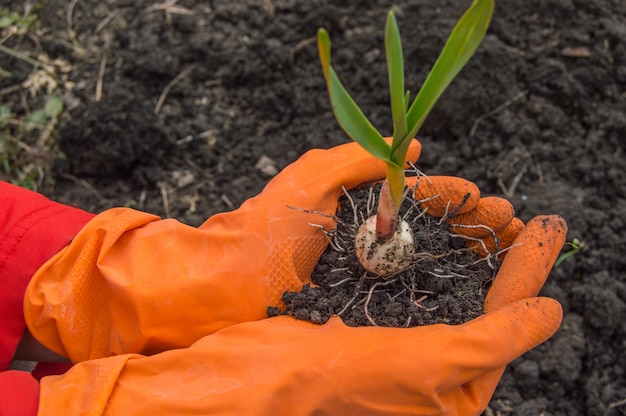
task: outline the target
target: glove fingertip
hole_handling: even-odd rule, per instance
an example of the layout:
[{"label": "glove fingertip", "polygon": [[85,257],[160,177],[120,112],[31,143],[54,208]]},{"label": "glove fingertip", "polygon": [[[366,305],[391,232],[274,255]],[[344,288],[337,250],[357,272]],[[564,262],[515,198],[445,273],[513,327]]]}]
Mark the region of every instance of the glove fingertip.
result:
[{"label": "glove fingertip", "polygon": [[523,300],[519,302],[521,305],[518,312],[521,320],[526,329],[528,336],[528,344],[527,349],[531,349],[541,344],[553,336],[560,327],[563,317],[563,310],[561,304],[555,299],[544,297],[537,297]]},{"label": "glove fingertip", "polygon": [[540,297],[539,299],[546,304],[541,314],[546,318],[545,323],[546,321],[544,341],[550,338],[560,327],[563,320],[564,312],[561,303],[554,299],[545,297]]},{"label": "glove fingertip", "polygon": [[[502,368],[526,352],[549,339],[558,329],[562,321],[563,312],[560,303],[553,299],[532,297],[524,299],[504,305],[460,326],[454,328],[459,330],[452,333],[448,342],[454,346],[454,353],[447,357],[451,363],[450,368],[457,369],[455,382],[465,383],[472,381],[483,375]],[[457,371],[464,366],[468,371]]]},{"label": "glove fingertip", "polygon": [[508,253],[485,300],[485,311],[494,310],[506,304],[519,300],[536,296],[547,278],[565,240],[567,229],[567,225],[561,217],[554,215],[536,217],[529,221],[514,242],[514,247]]},{"label": "glove fingertip", "polygon": [[480,190],[474,183],[458,177],[444,176],[435,176],[431,177],[421,177],[415,180],[415,185],[414,198],[418,201],[424,201],[420,203],[424,209],[428,209],[429,215],[436,217],[441,217],[454,211],[456,215],[463,214],[473,210],[480,201]]}]

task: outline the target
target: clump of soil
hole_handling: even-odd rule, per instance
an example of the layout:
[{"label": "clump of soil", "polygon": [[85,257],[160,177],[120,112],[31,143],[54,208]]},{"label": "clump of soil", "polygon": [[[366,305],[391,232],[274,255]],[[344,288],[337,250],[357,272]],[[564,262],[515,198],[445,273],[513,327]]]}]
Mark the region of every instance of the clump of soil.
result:
[{"label": "clump of soil", "polygon": [[482,258],[466,247],[465,243],[450,232],[447,223],[431,216],[421,210],[417,201],[406,198],[401,210],[401,215],[412,227],[415,239],[416,253],[410,267],[401,273],[385,278],[373,276],[365,270],[356,257],[354,246],[354,236],[360,224],[375,212],[373,195],[377,195],[380,185],[363,187],[341,197],[336,229],[329,233],[334,239],[322,256],[311,276],[314,286],[307,284],[298,292],[285,292],[282,298],[286,308],[283,312],[274,307],[268,310],[270,316],[281,313],[291,315],[299,319],[323,325],[332,315],[339,315],[348,326],[369,326],[410,327],[440,323],[451,324],[461,324],[482,314],[484,297],[498,267],[495,257]]}]

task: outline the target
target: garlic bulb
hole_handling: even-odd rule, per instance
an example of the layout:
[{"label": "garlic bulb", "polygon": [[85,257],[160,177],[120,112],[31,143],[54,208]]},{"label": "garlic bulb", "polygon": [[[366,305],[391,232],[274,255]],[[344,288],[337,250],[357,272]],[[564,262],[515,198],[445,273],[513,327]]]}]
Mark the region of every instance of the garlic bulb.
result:
[{"label": "garlic bulb", "polygon": [[409,224],[405,221],[400,221],[397,229],[393,237],[387,241],[379,241],[376,234],[376,222],[377,216],[375,215],[366,220],[359,228],[355,239],[356,253],[357,257],[364,268],[370,272],[383,277],[393,275],[406,269],[412,260],[415,251],[413,234]]}]

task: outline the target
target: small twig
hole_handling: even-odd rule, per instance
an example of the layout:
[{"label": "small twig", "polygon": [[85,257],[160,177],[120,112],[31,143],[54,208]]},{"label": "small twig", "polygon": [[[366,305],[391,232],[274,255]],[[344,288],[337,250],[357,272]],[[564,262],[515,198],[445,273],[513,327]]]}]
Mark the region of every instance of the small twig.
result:
[{"label": "small twig", "polygon": [[137,207],[140,208],[144,206],[147,196],[147,191],[146,189],[142,189],[139,198]]},{"label": "small twig", "polygon": [[15,85],[9,86],[0,90],[0,97],[22,90],[23,88],[21,84],[17,84]]},{"label": "small twig", "polygon": [[78,0],[71,0],[66,12],[66,21],[68,37],[73,40],[74,40],[76,36],[74,31],[73,28],[73,12]]},{"label": "small twig", "polygon": [[118,10],[116,9],[111,12],[97,25],[95,29],[95,33],[98,33],[103,30],[106,25],[118,14]]},{"label": "small twig", "polygon": [[171,214],[169,206],[169,200],[166,185],[164,182],[159,182],[158,185],[159,186],[162,198],[164,211],[166,217],[169,218],[171,217]]},{"label": "small twig", "polygon": [[610,409],[618,407],[625,405],[626,405],[626,398],[623,399],[609,404],[608,407]]},{"label": "small twig", "polygon": [[103,199],[102,195],[93,186],[83,179],[77,177],[73,175],[65,173],[61,173],[61,176],[74,182],[84,187],[85,188],[100,199]]},{"label": "small twig", "polygon": [[295,53],[299,51],[301,49],[307,46],[316,42],[316,37],[314,36],[301,41],[293,48],[290,50],[289,55],[289,62],[292,63],[295,61]]},{"label": "small twig", "polygon": [[106,49],[102,56],[100,63],[96,85],[96,89],[94,97],[94,101],[98,102],[102,99],[103,83],[107,60]]},{"label": "small twig", "polygon": [[156,11],[165,11],[167,21],[172,18],[167,16],[172,14],[187,15],[193,15],[194,13],[193,11],[182,6],[176,6],[177,0],[168,0],[163,3],[154,5],[149,7],[144,10],[144,13],[148,13]]},{"label": "small twig", "polygon": [[49,71],[49,65],[47,65],[26,55],[16,51],[3,45],[0,45],[0,51],[6,54],[18,59],[30,64],[34,67],[37,68],[41,67]]},{"label": "small twig", "polygon": [[94,101],[98,102],[102,99],[103,91],[104,77],[106,69],[107,59],[107,55],[111,41],[111,37],[110,33],[106,32],[104,34],[105,43],[102,49],[102,55],[99,68],[97,81],[96,82],[96,88],[94,96]]},{"label": "small twig", "polygon": [[176,4],[178,0],[167,0],[163,3],[159,4],[149,7],[144,10],[144,13],[150,13],[156,11],[163,11],[165,15],[165,21],[171,33],[172,30],[172,14],[187,15],[192,15],[195,13],[193,11],[182,6],[177,6]]},{"label": "small twig", "polygon": [[270,17],[274,17],[275,15],[275,10],[274,6],[271,1],[272,0],[263,0],[263,7]]},{"label": "small twig", "polygon": [[498,178],[498,183],[504,195],[508,198],[513,198],[516,189],[519,183],[526,172],[527,169],[530,162],[531,161],[527,160],[523,167],[520,170],[513,179],[510,186],[507,188],[503,181],[501,177]]},{"label": "small twig", "polygon": [[227,195],[223,194],[221,194],[220,197],[225,204],[226,204],[229,209],[234,209],[235,207],[234,203],[229,199]]},{"label": "small twig", "polygon": [[481,123],[486,119],[498,113],[522,98],[528,94],[529,90],[523,90],[512,98],[506,101],[492,110],[476,118],[471,129],[470,130],[469,137],[472,138],[475,136],[478,126]]},{"label": "small twig", "polygon": [[192,64],[186,68],[180,73],[171,81],[167,84],[160,96],[155,107],[154,111],[155,115],[159,113],[168,95],[172,88],[192,71],[195,66]]},{"label": "small twig", "polygon": [[185,154],[183,158],[184,159],[186,164],[196,172],[205,178],[209,179],[213,178],[211,174],[206,170],[202,168],[199,167],[196,163],[191,160],[188,154]]}]

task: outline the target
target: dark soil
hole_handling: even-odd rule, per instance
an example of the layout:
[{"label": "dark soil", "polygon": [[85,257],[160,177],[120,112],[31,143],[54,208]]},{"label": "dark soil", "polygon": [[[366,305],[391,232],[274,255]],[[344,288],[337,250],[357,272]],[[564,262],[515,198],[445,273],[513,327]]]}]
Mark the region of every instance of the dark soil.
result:
[{"label": "dark soil", "polygon": [[[38,12],[42,30],[38,38],[25,37],[20,44],[7,44],[33,56],[41,52],[70,61],[73,88],[60,90],[69,110],[58,128],[61,149],[66,157],[54,167],[56,186],[45,191],[51,198],[97,212],[113,206],[126,205],[197,225],[214,213],[233,209],[261,190],[273,174],[311,148],[326,148],[348,141],[331,113],[313,38],[319,26],[327,28],[333,41],[333,62],[341,78],[369,117],[386,135],[391,133],[383,43],[385,12],[394,3],[405,47],[407,87],[416,92],[453,26],[469,2],[448,0],[250,1],[214,1],[180,0],[166,9],[151,1],[51,0]],[[524,222],[539,214],[561,214],[569,224],[568,240],[579,239],[586,248],[555,269],[541,294],[559,299],[565,310],[564,324],[552,339],[509,365],[486,414],[519,415],[626,415],[626,272],[626,155],[626,7],[622,0],[499,0],[487,37],[474,57],[443,96],[420,133],[424,151],[417,167],[431,175],[458,175],[475,182],[485,194],[508,197]],[[31,66],[1,54],[1,66],[12,74],[0,80],[0,89],[22,82]],[[38,98],[6,93],[0,99],[30,104]],[[4,7],[22,7],[21,2],[2,0]]]},{"label": "dark soil", "polygon": [[[400,213],[413,230],[414,240],[417,251],[409,267],[400,273],[384,278],[373,275],[365,270],[357,258],[354,246],[354,237],[363,220],[371,215],[367,208],[371,195],[378,195],[380,185],[350,191],[350,200],[344,195],[340,200],[341,209],[338,213],[338,227],[330,233],[334,235],[334,243],[327,248],[312,274],[312,281],[316,286],[305,285],[300,292],[286,292],[283,296],[286,314],[322,325],[333,315],[339,315],[348,326],[369,326],[410,327],[441,323],[456,325],[466,322],[482,314],[485,295],[500,263],[495,255],[482,259],[466,247],[463,241],[451,235],[448,225],[420,210],[417,204],[407,199],[403,204]],[[269,316],[277,315],[281,308],[273,307],[269,309]],[[357,209],[356,222],[352,204]]]}]

